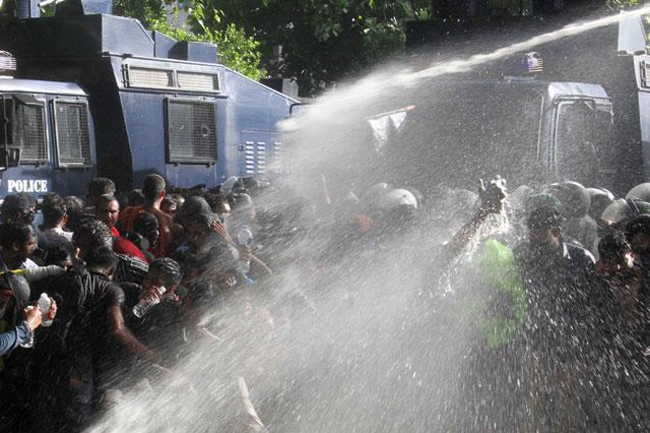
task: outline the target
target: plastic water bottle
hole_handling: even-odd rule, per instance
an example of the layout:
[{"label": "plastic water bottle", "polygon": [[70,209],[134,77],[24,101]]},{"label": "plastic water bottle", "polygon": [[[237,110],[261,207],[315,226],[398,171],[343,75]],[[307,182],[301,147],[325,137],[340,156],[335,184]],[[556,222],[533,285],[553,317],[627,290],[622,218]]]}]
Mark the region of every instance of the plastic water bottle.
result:
[{"label": "plastic water bottle", "polygon": [[[236,241],[239,246],[244,246],[251,247],[253,243],[253,236],[251,231],[246,225],[237,233]],[[245,276],[248,281],[247,273],[248,274],[250,270],[250,260],[240,259],[238,263],[238,271]]]},{"label": "plastic water bottle", "polygon": [[160,303],[162,295],[166,292],[166,287],[161,286],[153,293],[139,301],[134,307],[132,311],[134,315],[138,318],[142,318],[152,307]]},{"label": "plastic water bottle", "polygon": [[[42,315],[45,317],[48,313],[50,309],[52,302],[51,298],[45,293],[42,293],[37,303]],[[43,320],[41,326],[48,327],[52,325],[52,320]]]}]

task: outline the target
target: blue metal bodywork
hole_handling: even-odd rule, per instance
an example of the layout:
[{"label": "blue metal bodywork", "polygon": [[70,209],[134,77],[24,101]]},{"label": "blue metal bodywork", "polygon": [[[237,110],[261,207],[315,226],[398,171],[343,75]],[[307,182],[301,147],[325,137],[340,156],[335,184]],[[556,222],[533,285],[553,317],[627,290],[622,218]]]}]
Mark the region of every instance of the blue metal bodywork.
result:
[{"label": "blue metal bodywork", "polygon": [[[272,174],[281,144],[276,124],[287,116],[295,100],[217,63],[216,47],[212,44],[179,42],[157,32],[146,31],[137,20],[109,15],[76,15],[33,19],[0,21],[0,48],[14,53],[18,64],[17,77],[28,80],[51,80],[75,83],[87,94],[94,125],[95,144],[93,154],[98,174],[113,179],[121,190],[138,187],[145,175],[154,172],[164,176],[171,185],[189,187],[198,184],[215,187],[231,176],[266,176]],[[50,168],[52,179],[67,178],[66,172],[58,172],[55,166]],[[26,168],[9,169],[7,175],[27,175]],[[85,184],[75,182],[74,192],[80,193]],[[43,81],[34,81],[36,87],[48,85]]]},{"label": "blue metal bodywork", "polygon": [[[57,157],[59,144],[57,140],[54,107],[57,101],[75,101],[88,106],[87,94],[77,85],[72,83],[32,80],[10,79],[0,79],[0,95],[9,96],[13,98],[27,97],[40,103],[44,109],[44,123],[43,127],[47,156],[44,161],[38,162],[23,161],[16,167],[11,167],[3,174],[3,178],[0,184],[0,197],[4,197],[8,193],[25,191],[39,195],[54,191],[64,195],[79,193],[79,185],[86,185],[96,174],[95,164],[96,160],[94,136],[90,133],[89,137],[91,165],[74,167],[61,163]],[[92,131],[93,127],[92,120],[88,115],[88,130]]]}]

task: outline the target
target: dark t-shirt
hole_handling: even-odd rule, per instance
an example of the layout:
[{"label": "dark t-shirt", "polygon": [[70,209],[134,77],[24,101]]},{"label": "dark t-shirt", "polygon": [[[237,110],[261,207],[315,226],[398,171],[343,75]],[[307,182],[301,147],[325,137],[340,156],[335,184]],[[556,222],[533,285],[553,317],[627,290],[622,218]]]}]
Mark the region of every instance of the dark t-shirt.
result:
[{"label": "dark t-shirt", "polygon": [[522,273],[524,285],[528,299],[529,313],[525,331],[526,342],[533,351],[550,355],[559,360],[568,360],[586,352],[586,348],[593,340],[593,325],[599,298],[595,276],[593,271],[594,259],[590,252],[579,246],[563,243],[560,251],[552,256],[542,256],[527,243],[516,247],[514,252]]},{"label": "dark t-shirt", "polygon": [[112,307],[121,307],[124,302],[124,293],[121,288],[104,275],[75,269],[58,278],[51,280],[48,292],[54,296],[58,305],[57,318],[53,325],[53,330],[60,338],[61,373],[85,380],[92,380],[94,368],[103,353],[106,342],[109,338],[108,309]]}]

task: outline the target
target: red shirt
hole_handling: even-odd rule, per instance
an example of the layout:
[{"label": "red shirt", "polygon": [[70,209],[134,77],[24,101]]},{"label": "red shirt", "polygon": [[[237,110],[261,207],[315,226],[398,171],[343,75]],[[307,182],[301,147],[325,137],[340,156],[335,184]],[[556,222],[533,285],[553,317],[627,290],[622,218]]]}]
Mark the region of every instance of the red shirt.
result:
[{"label": "red shirt", "polygon": [[130,256],[135,257],[147,263],[149,263],[145,256],[139,248],[133,243],[127,239],[119,236],[113,238],[113,247],[115,252],[119,254],[124,254]]}]

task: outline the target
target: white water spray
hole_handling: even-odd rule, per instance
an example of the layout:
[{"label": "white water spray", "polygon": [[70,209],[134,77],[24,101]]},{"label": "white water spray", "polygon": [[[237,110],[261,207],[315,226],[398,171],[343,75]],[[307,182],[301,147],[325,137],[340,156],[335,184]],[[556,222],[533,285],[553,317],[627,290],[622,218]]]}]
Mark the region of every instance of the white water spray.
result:
[{"label": "white water spray", "polygon": [[431,66],[421,71],[404,70],[400,73],[378,74],[372,74],[341,90],[335,90],[322,96],[312,111],[315,116],[320,116],[323,111],[337,109],[361,100],[367,105],[369,96],[383,95],[388,89],[413,86],[423,79],[432,78],[471,71],[473,67],[485,64],[524,52],[540,45],[608,26],[629,18],[650,14],[650,5],[641,8],[590,21],[574,23],[557,30],[540,35],[497,49],[490,53],[483,53],[474,55],[466,59],[457,59],[435,63]]},{"label": "white water spray", "polygon": [[[454,414],[456,400],[450,392],[455,386],[456,364],[461,363],[470,317],[458,318],[451,325],[443,322],[438,329],[430,322],[421,335],[411,332],[394,333],[396,329],[421,330],[416,326],[401,322],[411,318],[411,294],[417,291],[424,276],[413,276],[413,264],[403,252],[401,242],[375,255],[373,264],[345,277],[324,275],[317,308],[280,307],[294,310],[289,315],[294,322],[280,342],[287,345],[284,352],[256,335],[256,327],[242,320],[235,308],[226,316],[232,329],[226,329],[226,339],[217,347],[211,343],[197,344],[196,352],[184,359],[181,371],[201,388],[201,398],[185,395],[170,387],[158,395],[136,390],[129,393],[110,416],[92,432],[130,431],[136,433],[160,431],[155,421],[170,419],[165,429],[181,431],[228,431],[228,420],[221,409],[239,405],[241,390],[234,389],[239,372],[244,369],[252,377],[250,399],[260,412],[260,419],[274,432],[313,432],[448,431],[437,416]],[[629,17],[650,13],[650,6],[630,12],[569,26],[488,53],[435,64],[423,70],[371,75],[353,84],[327,94],[299,121],[302,157],[312,164],[329,159],[340,161],[339,151],[351,143],[345,140],[347,130],[337,131],[332,125],[354,121],[349,113],[373,106],[373,100],[390,97],[392,91],[417,84],[420,80],[469,71],[474,67],[524,51],[535,46],[612,24]],[[324,242],[306,246],[290,245],[283,253],[296,258],[293,269],[274,269],[281,277],[270,289],[277,293],[298,291],[309,270],[306,262],[320,253],[318,249]],[[415,363],[407,351],[403,353],[400,338],[409,339],[410,348],[422,346]],[[412,245],[433,243],[434,235],[424,228]],[[458,315],[471,316],[466,304],[457,301]],[[439,372],[427,372],[423,359],[441,367]],[[348,251],[341,251],[341,262],[356,260]],[[328,146],[334,133],[342,138],[334,149]],[[240,427],[251,419],[244,417]]]}]

